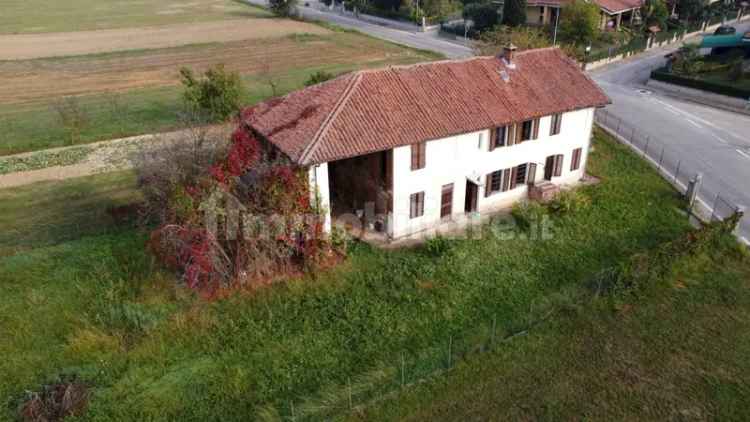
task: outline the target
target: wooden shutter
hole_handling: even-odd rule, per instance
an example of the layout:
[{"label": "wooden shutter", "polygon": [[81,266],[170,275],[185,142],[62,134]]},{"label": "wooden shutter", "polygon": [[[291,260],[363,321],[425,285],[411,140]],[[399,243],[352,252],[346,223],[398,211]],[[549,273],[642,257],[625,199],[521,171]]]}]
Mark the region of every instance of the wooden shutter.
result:
[{"label": "wooden shutter", "polygon": [[492,173],[488,173],[486,176],[485,185],[485,197],[489,197],[491,195]]},{"label": "wooden shutter", "polygon": [[523,122],[522,122],[515,124],[515,144],[519,144],[523,142]]},{"label": "wooden shutter", "polygon": [[573,171],[578,170],[580,166],[580,162],[582,150],[581,148],[578,148],[573,151],[570,170]]},{"label": "wooden shutter", "polygon": [[421,143],[411,144],[411,170],[418,170],[424,168],[426,163],[426,142],[419,142]]},{"label": "wooden shutter", "polygon": [[532,132],[532,137],[530,137],[534,140],[538,139],[539,131],[540,120],[541,119],[538,118],[534,119],[532,125],[533,125]]},{"label": "wooden shutter", "polygon": [[530,163],[528,164],[527,177],[527,184],[532,185],[534,184],[536,178],[536,174],[537,164],[535,163]]},{"label": "wooden shutter", "polygon": [[554,176],[557,177],[561,176],[562,172],[563,159],[563,155],[556,155],[555,157]]},{"label": "wooden shutter", "polygon": [[518,169],[517,167],[513,167],[511,170],[510,175],[510,187],[509,187],[511,190],[516,188],[517,184],[517,181],[516,181]]},{"label": "wooden shutter", "polygon": [[556,115],[557,117],[555,124],[555,134],[559,134],[561,131],[561,125],[563,114],[561,113]]},{"label": "wooden shutter", "polygon": [[502,189],[500,189],[504,192],[510,190],[511,170],[506,168],[503,172]]},{"label": "wooden shutter", "polygon": [[490,130],[489,143],[488,150],[492,152],[495,148],[497,136],[497,129],[495,128],[491,128]]}]

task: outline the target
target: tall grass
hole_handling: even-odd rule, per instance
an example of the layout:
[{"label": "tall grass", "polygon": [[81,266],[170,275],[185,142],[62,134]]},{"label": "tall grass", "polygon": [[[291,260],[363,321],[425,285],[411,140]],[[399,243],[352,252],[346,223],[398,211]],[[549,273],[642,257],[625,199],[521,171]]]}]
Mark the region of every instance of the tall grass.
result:
[{"label": "tall grass", "polygon": [[517,233],[516,239],[446,240],[440,248],[383,251],[357,243],[348,262],[329,272],[281,283],[253,293],[242,293],[208,304],[173,285],[172,277],[155,269],[143,248],[143,235],[127,230],[46,247],[0,259],[0,302],[3,308],[0,329],[5,338],[0,351],[11,359],[1,363],[0,396],[10,400],[24,389],[32,389],[50,375],[72,370],[89,380],[96,388],[86,418],[96,419],[248,420],[262,410],[268,416],[276,409],[285,416],[306,397],[325,394],[324,386],[344,386],[404,356],[411,362],[440,341],[495,320],[498,332],[511,333],[526,325],[540,303],[625,258],[684,233],[690,227],[678,208],[682,201],[660,177],[627,150],[597,132],[590,171],[604,180],[600,185],[582,188],[581,194],[590,198],[591,206],[553,218],[554,226],[550,240],[535,240]]}]

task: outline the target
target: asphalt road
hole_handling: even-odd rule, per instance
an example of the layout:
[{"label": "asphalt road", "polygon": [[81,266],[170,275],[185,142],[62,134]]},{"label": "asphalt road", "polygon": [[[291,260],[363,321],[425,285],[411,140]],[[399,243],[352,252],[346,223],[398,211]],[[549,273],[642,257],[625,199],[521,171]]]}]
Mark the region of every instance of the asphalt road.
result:
[{"label": "asphalt road", "polygon": [[[297,9],[304,19],[315,20],[333,23],[343,28],[354,29],[372,36],[414,48],[439,52],[450,58],[460,58],[472,56],[472,49],[459,43],[448,41],[437,36],[437,31],[420,32],[415,30],[411,31],[398,27],[390,27],[371,23],[335,12],[322,12],[313,7],[305,7],[301,1]],[[267,6],[267,0],[245,0],[247,3],[263,7]],[[310,4],[316,4],[312,0]]]},{"label": "asphalt road", "polygon": [[[678,162],[681,181],[700,171],[703,175],[703,183],[698,197],[710,207],[717,203],[717,213],[726,215],[732,206],[739,205],[750,207],[750,116],[714,108],[648,91],[646,84],[651,70],[664,64],[664,54],[673,48],[651,51],[628,60],[619,62],[594,71],[592,75],[614,102],[606,108],[608,115],[620,119],[630,127],[635,127],[638,143],[647,138],[649,143],[648,154],[655,162],[661,160],[672,175],[676,174]],[[750,240],[750,216],[746,216],[740,226],[738,235]],[[744,23],[741,29],[750,28],[750,23]],[[663,146],[665,159],[661,156]]]}]

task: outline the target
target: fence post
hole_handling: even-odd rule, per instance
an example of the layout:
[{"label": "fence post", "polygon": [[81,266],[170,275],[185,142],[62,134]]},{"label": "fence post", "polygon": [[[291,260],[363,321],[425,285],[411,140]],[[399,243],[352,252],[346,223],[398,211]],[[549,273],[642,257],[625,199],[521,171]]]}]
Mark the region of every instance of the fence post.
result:
[{"label": "fence post", "polygon": [[401,386],[403,387],[405,384],[405,358],[403,352],[401,355]]},{"label": "fence post", "polygon": [[636,130],[634,126],[631,132],[631,139],[630,137],[631,144],[632,142],[635,138],[635,132]]},{"label": "fence post", "polygon": [[452,350],[452,336],[449,336],[448,353],[448,368],[449,370],[451,366]]},{"label": "fence post", "polygon": [[674,182],[676,183],[678,180],[679,173],[681,164],[681,160],[679,160],[677,165],[674,177]]},{"label": "fence post", "polygon": [[348,381],[348,391],[349,407],[350,411],[353,407],[352,387],[351,385],[351,379],[349,376]]},{"label": "fence post", "polygon": [[712,212],[711,217],[709,221],[713,221],[715,214],[716,208],[720,195],[718,192],[717,194],[712,207]]},{"label": "fence post", "polygon": [[650,142],[650,136],[647,136],[647,137],[643,153],[643,157],[647,156],[648,146]]},{"label": "fence post", "polygon": [[620,118],[618,118],[618,123],[616,131],[619,135],[620,132],[620,128],[622,121],[622,119]]},{"label": "fence post", "polygon": [[664,152],[665,147],[663,146],[660,156],[658,167],[659,168],[661,169],[662,168],[662,164],[663,160]]},{"label": "fence post", "polygon": [[689,180],[686,191],[686,198],[688,202],[688,211],[692,212],[693,207],[696,200],[699,189],[702,182],[702,173],[697,173],[693,178]]},{"label": "fence post", "polygon": [[491,337],[491,342],[493,345],[495,341],[496,329],[496,321],[497,323],[496,315],[493,316],[493,321]]}]

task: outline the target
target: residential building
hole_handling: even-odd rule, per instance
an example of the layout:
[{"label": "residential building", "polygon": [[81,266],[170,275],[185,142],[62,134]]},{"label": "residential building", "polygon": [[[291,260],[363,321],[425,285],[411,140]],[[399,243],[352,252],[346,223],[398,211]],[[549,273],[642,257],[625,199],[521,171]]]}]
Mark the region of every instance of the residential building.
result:
[{"label": "residential building", "polygon": [[609,99],[576,63],[557,48],[547,48],[516,53],[511,45],[501,57],[479,57],[359,71],[261,103],[243,113],[246,125],[298,165],[309,168],[311,184],[327,214],[327,228],[331,218],[365,219],[368,226],[394,239],[414,234],[468,214],[487,213],[509,206],[528,195],[529,189],[545,181],[558,185],[574,185],[584,177],[595,108],[609,104]]}]

